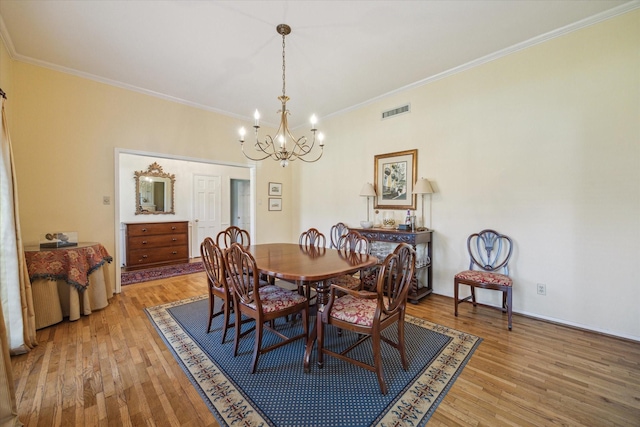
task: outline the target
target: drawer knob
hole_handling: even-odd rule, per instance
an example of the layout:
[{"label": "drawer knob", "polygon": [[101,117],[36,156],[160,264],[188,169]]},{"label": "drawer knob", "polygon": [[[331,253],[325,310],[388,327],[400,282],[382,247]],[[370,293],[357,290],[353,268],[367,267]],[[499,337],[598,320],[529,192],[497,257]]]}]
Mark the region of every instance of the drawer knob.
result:
[{"label": "drawer knob", "polygon": [[172,251],[172,254],[175,255],[177,254],[177,251]]},{"label": "drawer knob", "polygon": [[149,256],[146,255],[143,255],[142,258],[145,259]]},{"label": "drawer knob", "polygon": [[140,231],[145,232],[147,231],[147,228],[141,228],[143,229]]},{"label": "drawer knob", "polygon": [[173,225],[171,229],[173,230],[176,230],[176,227],[174,226]]},{"label": "drawer knob", "polygon": [[177,238],[172,238],[172,241],[175,241],[173,242],[177,241]]},{"label": "drawer knob", "polygon": [[142,244],[147,244],[147,241],[142,241]]}]

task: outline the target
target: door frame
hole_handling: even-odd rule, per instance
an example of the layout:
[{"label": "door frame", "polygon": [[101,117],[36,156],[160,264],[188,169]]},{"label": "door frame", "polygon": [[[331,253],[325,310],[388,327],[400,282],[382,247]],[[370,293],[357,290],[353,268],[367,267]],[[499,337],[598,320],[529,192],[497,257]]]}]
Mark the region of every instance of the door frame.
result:
[{"label": "door frame", "polygon": [[[256,225],[256,165],[248,163],[225,162],[225,161],[207,159],[153,152],[120,148],[116,147],[114,150],[114,198],[113,202],[114,216],[114,249],[113,260],[115,279],[115,293],[121,293],[121,283],[122,263],[124,258],[123,247],[123,234],[124,230],[121,222],[120,209],[120,154],[136,155],[146,157],[162,158],[182,161],[215,165],[238,167],[249,169],[250,191],[251,191],[250,202],[251,225],[250,230],[251,235],[255,235]],[[193,203],[189,203],[189,224],[191,229],[193,214]],[[191,252],[191,243],[189,247]],[[192,194],[188,197],[192,198]]]}]

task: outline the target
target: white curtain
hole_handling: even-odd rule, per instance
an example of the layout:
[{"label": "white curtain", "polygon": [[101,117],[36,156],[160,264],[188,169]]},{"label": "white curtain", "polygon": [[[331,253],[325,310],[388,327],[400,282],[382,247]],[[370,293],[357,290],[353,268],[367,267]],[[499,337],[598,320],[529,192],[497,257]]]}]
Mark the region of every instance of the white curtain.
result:
[{"label": "white curtain", "polygon": [[0,243],[0,294],[2,302],[0,306],[0,426],[23,426],[18,418],[14,383],[10,353],[25,353],[37,344],[35,338],[35,325],[31,287],[28,277],[22,244],[18,219],[16,186],[13,165],[13,158],[5,111],[5,100],[3,96],[2,101],[2,118],[0,126]]},{"label": "white curtain", "polygon": [[27,352],[37,344],[35,337],[35,322],[30,282],[28,276],[19,224],[17,190],[12,149],[7,124],[5,109],[6,100],[2,98],[2,120],[0,136],[1,140],[0,155],[0,240],[2,244],[0,248],[0,295],[6,331],[11,354],[18,354]]}]

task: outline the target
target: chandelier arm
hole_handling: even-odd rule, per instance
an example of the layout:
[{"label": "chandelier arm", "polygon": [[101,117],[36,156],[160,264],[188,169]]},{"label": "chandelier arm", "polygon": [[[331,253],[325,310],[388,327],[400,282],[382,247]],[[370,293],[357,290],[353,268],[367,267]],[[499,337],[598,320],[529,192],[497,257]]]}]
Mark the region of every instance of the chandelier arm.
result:
[{"label": "chandelier arm", "polygon": [[[309,154],[312,150],[314,146],[314,143],[309,144],[308,145],[306,136],[302,136],[296,141],[294,141],[294,146],[292,151],[294,152],[296,156],[299,156]],[[300,142],[304,139],[303,143]]]},{"label": "chandelier arm", "polygon": [[304,157],[300,156],[296,156],[296,158],[294,159],[290,159],[290,161],[292,161],[296,159],[298,159],[304,162],[308,163],[312,163],[317,161],[322,157],[323,153],[323,149],[322,148],[318,156],[318,157],[312,160],[309,160]]},{"label": "chandelier arm", "polygon": [[[265,154],[265,157],[255,158],[250,156],[244,149],[244,143],[241,143],[241,149],[244,155],[249,159],[255,161],[261,161],[271,157],[275,160],[279,160],[276,154],[275,149],[272,138],[268,134],[264,142],[259,141],[257,134],[257,128],[256,130],[256,141],[253,145],[257,153],[261,152]],[[273,147],[272,149],[273,153],[269,153],[267,150],[269,146]]]}]

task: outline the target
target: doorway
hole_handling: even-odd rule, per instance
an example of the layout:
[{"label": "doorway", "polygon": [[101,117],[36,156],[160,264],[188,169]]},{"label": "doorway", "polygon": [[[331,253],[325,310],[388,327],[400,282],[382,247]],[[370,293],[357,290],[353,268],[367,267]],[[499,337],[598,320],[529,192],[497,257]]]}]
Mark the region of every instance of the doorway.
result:
[{"label": "doorway", "polygon": [[230,179],[230,212],[231,224],[245,230],[250,230],[251,225],[250,194],[250,181],[241,179]]}]

